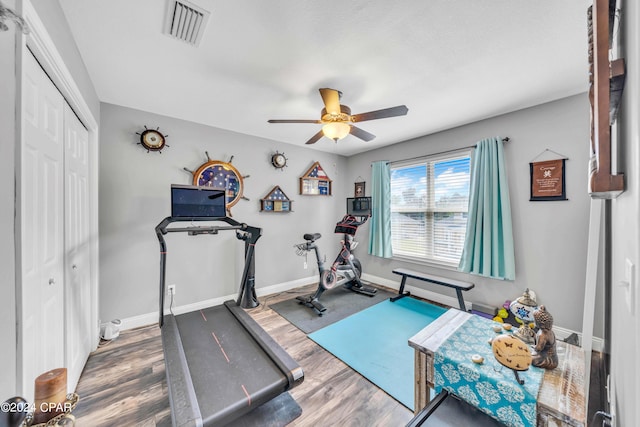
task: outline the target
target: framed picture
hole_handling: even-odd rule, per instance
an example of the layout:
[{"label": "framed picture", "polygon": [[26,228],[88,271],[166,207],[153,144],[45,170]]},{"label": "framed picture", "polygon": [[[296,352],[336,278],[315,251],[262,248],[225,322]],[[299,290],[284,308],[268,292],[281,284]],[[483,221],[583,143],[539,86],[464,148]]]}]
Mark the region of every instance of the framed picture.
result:
[{"label": "framed picture", "polygon": [[332,193],[332,182],[318,162],[315,162],[307,171],[304,175],[299,178],[300,180],[299,192],[303,195],[325,195],[330,196]]},{"label": "framed picture", "polygon": [[354,185],[354,197],[364,197],[365,195],[365,182],[356,182]]},{"label": "framed picture", "polygon": [[530,201],[544,201],[567,200],[565,182],[565,159],[552,160],[530,163],[530,175],[531,179],[530,196]]}]

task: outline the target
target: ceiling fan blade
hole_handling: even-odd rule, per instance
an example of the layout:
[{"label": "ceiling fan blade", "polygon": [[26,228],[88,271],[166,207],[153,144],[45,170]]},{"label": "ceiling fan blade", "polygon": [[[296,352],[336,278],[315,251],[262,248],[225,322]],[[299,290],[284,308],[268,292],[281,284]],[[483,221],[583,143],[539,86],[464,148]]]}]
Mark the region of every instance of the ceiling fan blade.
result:
[{"label": "ceiling fan blade", "polygon": [[315,143],[323,137],[324,135],[322,130],[321,130],[317,133],[306,142],[305,144],[309,145]]},{"label": "ceiling fan blade", "polygon": [[337,115],[341,113],[340,102],[340,92],[334,89],[326,88],[321,88],[319,90],[324,103],[327,113]]},{"label": "ceiling fan blade", "polygon": [[404,105],[393,107],[379,110],[362,113],[351,116],[351,120],[354,122],[358,122],[379,119],[399,116],[406,115],[409,109]]},{"label": "ceiling fan blade", "polygon": [[351,125],[350,134],[354,136],[367,142],[373,140],[376,136],[362,129]]},{"label": "ceiling fan blade", "polygon": [[271,119],[267,121],[269,122],[267,123],[309,123],[320,124],[323,123],[319,120],[295,120],[297,119],[289,120],[277,120]]}]

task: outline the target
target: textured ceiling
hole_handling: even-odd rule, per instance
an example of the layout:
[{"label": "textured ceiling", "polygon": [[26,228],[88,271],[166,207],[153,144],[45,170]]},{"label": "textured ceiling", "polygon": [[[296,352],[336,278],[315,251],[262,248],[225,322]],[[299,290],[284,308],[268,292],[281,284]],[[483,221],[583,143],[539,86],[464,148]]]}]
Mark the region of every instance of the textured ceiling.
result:
[{"label": "textured ceiling", "polygon": [[200,46],[194,47],[162,34],[168,0],[59,0],[101,101],[165,115],[282,142],[302,145],[321,128],[316,124],[268,124],[267,119],[319,119],[323,103],[317,89],[330,86],[343,92],[341,103],[348,105],[354,114],[404,104],[410,109],[406,116],[359,123],[359,127],[378,136],[368,143],[349,135],[337,144],[325,137],[309,148],[349,155],[587,91],[588,84],[586,0],[424,0],[386,1],[234,0],[193,0],[194,4],[212,12]]}]

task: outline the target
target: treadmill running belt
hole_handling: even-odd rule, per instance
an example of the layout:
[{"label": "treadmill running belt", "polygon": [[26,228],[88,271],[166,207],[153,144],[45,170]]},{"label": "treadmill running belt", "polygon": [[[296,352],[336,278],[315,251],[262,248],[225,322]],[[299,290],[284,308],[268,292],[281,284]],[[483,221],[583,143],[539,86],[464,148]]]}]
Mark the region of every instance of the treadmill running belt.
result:
[{"label": "treadmill running belt", "polygon": [[225,423],[268,401],[276,395],[286,391],[288,383],[287,379],[271,359],[264,357],[264,353],[259,345],[236,320],[225,305],[221,305],[175,316],[191,379],[204,425]]},{"label": "treadmill running belt", "polygon": [[[160,248],[159,324],[161,331],[169,398],[173,425],[177,427],[221,426],[232,424],[245,427],[284,426],[300,415],[301,409],[286,391],[304,382],[304,372],[297,362],[243,309],[257,306],[254,285],[255,275],[254,247],[261,234],[261,229],[244,224],[227,217],[166,217],[155,229]],[[218,306],[179,315],[164,314],[165,277],[167,248],[164,234],[178,232],[193,235],[214,234],[226,230],[234,231],[238,240],[245,241],[245,262],[237,301],[229,300]],[[189,222],[187,227],[168,227],[175,222]],[[218,220],[226,225],[194,225]]]}]

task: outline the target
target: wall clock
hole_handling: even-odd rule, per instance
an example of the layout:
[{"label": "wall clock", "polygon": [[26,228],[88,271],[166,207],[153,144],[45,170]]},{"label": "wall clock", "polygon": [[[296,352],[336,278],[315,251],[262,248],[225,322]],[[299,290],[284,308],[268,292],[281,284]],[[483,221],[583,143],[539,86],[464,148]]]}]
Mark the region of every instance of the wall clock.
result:
[{"label": "wall clock", "polygon": [[279,153],[277,150],[276,153],[272,154],[271,158],[271,162],[273,166],[277,169],[284,170],[282,169],[288,165],[286,164],[288,159],[285,157],[284,153]]},{"label": "wall clock", "polygon": [[140,135],[140,141],[138,144],[143,146],[147,151],[157,151],[161,153],[161,150],[166,147],[170,147],[166,143],[166,139],[169,135],[163,135],[159,130],[159,128],[153,129],[148,129],[145,125],[145,130],[141,132],[136,132],[137,135]]},{"label": "wall clock", "polygon": [[241,200],[250,200],[243,195],[244,185],[244,178],[248,178],[249,174],[244,176],[232,165],[233,155],[228,162],[217,160],[212,160],[206,152],[208,160],[193,171],[183,168],[192,174],[192,185],[199,186],[204,186],[224,190],[226,194],[226,202],[227,214],[231,216],[230,208],[236,204]]}]

